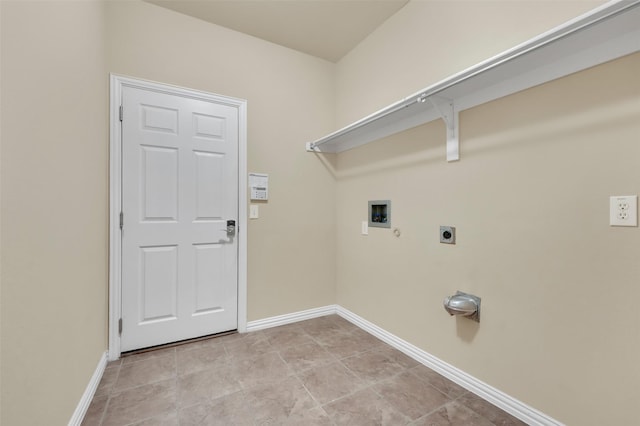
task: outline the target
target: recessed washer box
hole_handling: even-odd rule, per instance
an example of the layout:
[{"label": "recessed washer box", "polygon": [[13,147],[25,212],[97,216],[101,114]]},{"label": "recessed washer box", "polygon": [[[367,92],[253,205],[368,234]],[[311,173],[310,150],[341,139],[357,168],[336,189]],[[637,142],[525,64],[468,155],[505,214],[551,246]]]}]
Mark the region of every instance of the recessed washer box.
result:
[{"label": "recessed washer box", "polygon": [[368,226],[373,227],[390,228],[391,224],[391,204],[390,200],[374,200],[368,202]]}]

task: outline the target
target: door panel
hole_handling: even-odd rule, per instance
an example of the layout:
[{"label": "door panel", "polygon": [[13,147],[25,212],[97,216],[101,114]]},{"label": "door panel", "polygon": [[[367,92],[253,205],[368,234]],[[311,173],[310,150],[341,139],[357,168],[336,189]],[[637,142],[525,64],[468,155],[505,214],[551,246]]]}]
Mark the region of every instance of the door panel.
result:
[{"label": "door panel", "polygon": [[216,220],[222,219],[224,215],[224,209],[223,196],[225,191],[223,174],[225,157],[221,154],[195,151],[196,189],[195,202],[196,215],[195,220],[199,221]]},{"label": "door panel", "polygon": [[237,325],[237,243],[234,236],[226,233],[226,220],[238,220],[238,114],[236,108],[203,100],[135,88],[123,87],[122,151],[124,228],[122,235],[122,309],[123,329],[121,339],[121,351],[127,351],[235,329]]},{"label": "door panel", "polygon": [[220,249],[222,245],[216,244],[201,244],[194,245],[196,256],[196,270],[195,307],[194,314],[201,314],[222,309],[219,303],[227,298],[223,287],[215,287],[207,285],[213,276],[215,280],[221,280],[224,270],[224,257]]},{"label": "door panel", "polygon": [[194,120],[194,127],[195,135],[201,138],[219,140],[224,141],[225,137],[224,132],[226,119],[222,117],[195,113],[193,116]]},{"label": "door panel", "polygon": [[178,246],[158,246],[156,247],[140,247],[140,270],[141,274],[139,284],[140,293],[139,297],[140,307],[138,320],[140,324],[158,320],[175,319],[177,315],[177,296]]},{"label": "door panel", "polygon": [[140,104],[141,114],[141,125],[144,130],[162,132],[173,134],[178,134],[178,123],[179,111],[176,109],[167,108],[159,106]]},{"label": "door panel", "polygon": [[178,212],[178,150],[173,148],[141,146],[141,172],[140,199],[142,203],[142,221],[176,221]]}]

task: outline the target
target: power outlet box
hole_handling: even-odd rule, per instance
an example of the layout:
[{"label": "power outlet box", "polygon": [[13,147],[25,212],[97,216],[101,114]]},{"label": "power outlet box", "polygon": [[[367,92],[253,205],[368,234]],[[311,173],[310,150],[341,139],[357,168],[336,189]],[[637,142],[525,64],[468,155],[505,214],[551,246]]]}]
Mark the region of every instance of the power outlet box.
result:
[{"label": "power outlet box", "polygon": [[637,213],[637,195],[631,196],[614,196],[610,197],[610,226],[621,226],[634,227],[638,226]]},{"label": "power outlet box", "polygon": [[449,244],[455,244],[456,242],[455,232],[456,228],[451,226],[440,226],[440,243]]}]

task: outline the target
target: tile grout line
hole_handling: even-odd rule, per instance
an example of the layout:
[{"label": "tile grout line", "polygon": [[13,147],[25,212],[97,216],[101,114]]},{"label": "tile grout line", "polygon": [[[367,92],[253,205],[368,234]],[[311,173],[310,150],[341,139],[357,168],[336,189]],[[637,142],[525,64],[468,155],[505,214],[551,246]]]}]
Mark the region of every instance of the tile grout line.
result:
[{"label": "tile grout line", "polygon": [[323,411],[332,424],[332,425],[336,425],[333,419],[326,411],[323,406],[308,389],[302,380],[298,375],[298,372],[294,372],[294,376],[298,383],[302,385],[302,386],[310,397],[315,403],[317,405],[312,409],[319,409]]},{"label": "tile grout line", "polygon": [[179,424],[179,405],[178,401],[179,395],[179,386],[178,379],[179,381],[178,366],[178,357],[177,348],[174,348],[173,352],[174,354],[174,378],[175,382],[174,387],[174,402],[175,406],[174,413],[175,411],[176,420]]},{"label": "tile grout line", "polygon": [[[294,373],[296,377],[311,397],[325,413],[334,426],[336,424],[332,416],[328,414],[324,407],[332,403],[348,397],[366,388],[360,388],[348,394],[335,399],[324,404],[320,403],[308,389],[298,374],[301,374],[319,367],[312,367],[299,371],[295,371]],[[338,356],[330,351],[310,333],[301,326],[301,328],[304,334],[311,338],[311,340],[329,354],[334,360],[323,366],[324,367],[329,365],[338,363],[339,364],[355,377],[358,378],[349,368],[344,365]]]},{"label": "tile grout line", "polygon": [[[416,367],[404,367],[396,362],[396,364],[403,370],[390,377],[383,379],[369,382],[364,386],[348,394],[322,405],[322,407],[350,397],[359,392],[368,389],[387,403],[389,403],[386,398],[374,389],[378,384],[390,381],[397,377],[405,372],[416,378],[447,398],[447,402],[435,408],[417,419],[412,419],[404,413],[398,411],[398,413],[409,420],[409,424],[415,422],[421,418],[425,418],[461,397],[461,395],[454,399],[426,380],[420,377],[411,370]],[[372,348],[344,357],[338,358],[332,354],[343,367],[355,377],[366,382],[368,380],[360,378],[358,374],[348,367],[348,365],[343,361],[369,353],[380,351],[380,349]],[[314,341],[326,350],[326,348],[312,336],[311,336]]]},{"label": "tile grout line", "polygon": [[107,392],[107,400],[101,416],[99,422],[100,426],[104,423],[109,406],[111,404],[111,400],[114,389],[120,376],[122,365],[122,359],[117,367],[117,371],[116,376],[112,385]]},{"label": "tile grout line", "polygon": [[411,374],[418,379],[426,383],[450,399],[450,401],[442,405],[436,409],[428,413],[421,417],[426,417],[432,414],[436,411],[440,409],[453,402],[456,402],[473,413],[477,415],[481,418],[494,425],[497,424],[478,412],[468,405],[457,401],[466,395],[471,393],[465,389],[463,389],[464,391],[462,394],[455,398],[451,398],[449,395],[426,380],[420,377],[416,374],[409,370],[413,370],[413,367],[407,371]]},{"label": "tile grout line", "polygon": [[[399,363],[395,363],[403,369],[403,370],[390,377],[381,380],[377,380],[362,387],[348,394],[329,402],[322,407],[350,397],[359,392],[368,389],[383,400],[388,404],[391,404],[386,398],[374,389],[378,385],[385,382],[389,382],[404,373],[407,373],[424,383],[445,397],[449,401],[437,407],[417,419],[413,419],[405,413],[400,411],[395,410],[401,415],[409,420],[408,424],[413,423],[419,419],[428,416],[441,409],[441,408],[454,401],[454,399],[450,397],[439,389],[427,381],[413,373],[411,370],[416,367],[407,368],[403,367]],[[338,362],[350,373],[359,380],[366,382],[366,379],[362,379],[342,361],[369,353],[377,352],[376,348],[370,348],[346,357],[338,358]],[[365,331],[364,332],[377,339],[376,337]],[[324,347],[320,342],[316,342],[320,345]],[[387,346],[391,347],[391,346],[382,341]]]},{"label": "tile grout line", "polygon": [[[372,390],[373,386],[378,382],[370,383],[361,378],[342,361],[351,358],[375,351],[374,349],[368,349],[348,356],[342,357],[332,352],[320,341],[314,336],[302,327],[301,327],[304,333],[312,339],[320,347],[331,355],[334,360],[326,365],[329,365],[337,363],[347,370],[347,372],[357,379],[362,380],[363,385],[351,392],[347,394],[323,404],[319,403],[307,388],[305,387],[307,391],[326,413],[325,406],[329,405],[352,396],[359,392],[370,388],[376,395],[381,396],[376,392]],[[349,329],[336,324],[343,333],[351,334],[359,328]],[[296,373],[296,377],[300,379],[297,374],[312,370],[320,367],[313,367]],[[329,416],[332,421],[334,420]]]},{"label": "tile grout line", "polygon": [[[113,397],[127,391],[173,379],[174,394],[173,398],[175,410],[163,413],[157,412],[127,424],[130,425],[145,421],[161,415],[176,415],[177,425],[181,424],[181,411],[203,404],[210,404],[214,401],[239,393],[245,396],[254,389],[266,386],[275,386],[279,388],[284,381],[293,378],[305,391],[315,405],[304,412],[318,409],[335,426],[336,422],[325,408],[330,405],[349,398],[360,392],[368,390],[394,409],[399,414],[409,420],[408,425],[430,416],[444,407],[455,402],[473,414],[493,425],[497,424],[460,400],[470,392],[466,390],[455,398],[450,397],[447,388],[454,395],[457,390],[448,386],[449,379],[439,374],[445,379],[438,387],[430,381],[431,376],[417,369],[422,363],[412,366],[391,353],[386,353],[388,349],[399,351],[367,331],[357,327],[345,327],[338,321],[329,316],[326,322],[313,323],[314,319],[306,320],[312,328],[299,324],[291,325],[280,334],[276,331],[279,327],[256,331],[255,334],[264,333],[254,341],[267,343],[264,347],[254,347],[254,342],[248,339],[246,347],[238,347],[236,352],[250,357],[258,357],[274,353],[279,361],[287,367],[287,377],[269,383],[255,384],[248,387],[237,379],[238,374],[231,374],[238,386],[238,390],[214,398],[208,395],[203,400],[183,407],[179,407],[179,355],[177,349],[173,347],[173,374],[167,379],[158,380],[115,391],[117,385],[122,378],[124,364],[122,360],[109,368],[117,368],[113,384],[107,391],[105,404],[98,421],[98,425],[103,426],[108,419],[107,414],[113,403]],[[399,376],[405,373],[446,397],[446,402],[415,419],[393,405],[375,389],[380,385],[394,380]],[[325,368],[331,365],[339,366],[351,377],[351,381],[357,380],[361,383],[355,390],[323,404],[312,394],[303,381],[303,377],[312,370]],[[363,370],[362,376],[346,364],[349,360],[375,353],[380,353],[385,364],[389,362],[398,366],[399,370],[388,377],[376,378],[375,374],[368,375],[368,367]],[[307,357],[307,351],[299,352],[305,356],[300,357],[294,353],[290,364],[285,359],[283,353],[290,348],[314,343],[328,356],[326,360],[322,357]],[[201,349],[205,352],[221,345],[221,359],[229,360],[234,358],[229,346],[244,339],[238,338],[220,342],[219,344],[190,348],[185,351]],[[347,353],[352,349],[359,350],[347,356],[342,356],[328,348],[332,335],[340,333],[358,340],[355,347],[339,335],[334,347],[339,352]],[[156,357],[153,356],[128,363],[127,369],[135,370],[136,364],[170,355],[164,354]],[[293,367],[296,360],[302,360],[302,365],[317,363],[319,365],[299,369]],[[364,336],[360,336],[359,331],[380,341],[382,345],[373,344]],[[295,343],[299,336],[309,340],[302,343]],[[230,363],[219,367],[229,370]],[[277,346],[271,341],[284,341]],[[359,365],[355,361],[351,363],[355,368]],[[315,349],[309,347],[311,354]],[[197,370],[201,372],[211,368]],[[288,335],[289,330],[293,336]],[[432,371],[429,367],[422,366]]]}]

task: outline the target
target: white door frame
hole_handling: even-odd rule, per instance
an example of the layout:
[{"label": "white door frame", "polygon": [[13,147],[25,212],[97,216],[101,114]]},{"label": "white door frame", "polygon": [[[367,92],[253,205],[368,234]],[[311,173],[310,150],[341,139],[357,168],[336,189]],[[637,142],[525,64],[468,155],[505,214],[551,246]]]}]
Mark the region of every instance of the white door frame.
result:
[{"label": "white door frame", "polygon": [[122,90],[123,86],[209,101],[234,107],[238,109],[238,171],[239,175],[238,190],[238,232],[237,236],[238,246],[238,332],[245,332],[247,327],[247,200],[246,192],[247,184],[247,101],[243,100],[175,86],[111,74],[110,79],[110,170],[109,265],[109,360],[117,360],[120,356],[120,344],[119,321],[121,317],[121,247],[122,239],[120,225],[122,178],[122,153],[121,149],[122,139],[120,120],[120,110]]}]

